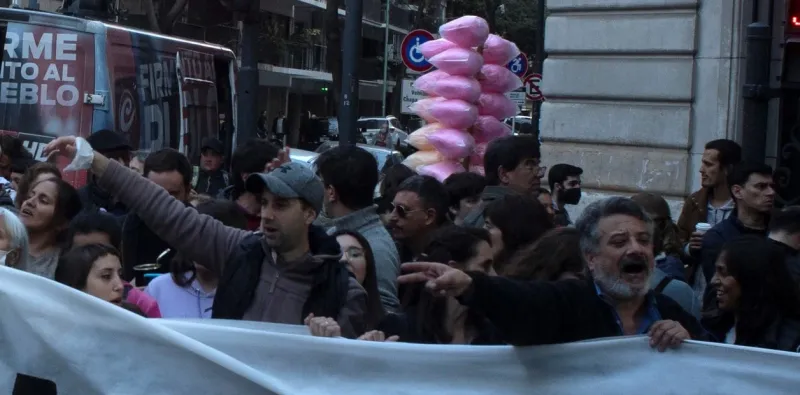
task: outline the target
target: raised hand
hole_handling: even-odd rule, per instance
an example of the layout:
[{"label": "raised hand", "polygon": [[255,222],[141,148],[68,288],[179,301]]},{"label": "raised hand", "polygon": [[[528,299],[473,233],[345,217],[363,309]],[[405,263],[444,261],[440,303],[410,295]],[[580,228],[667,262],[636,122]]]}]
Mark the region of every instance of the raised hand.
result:
[{"label": "raised hand", "polygon": [[76,144],[76,137],[72,136],[64,136],[55,139],[46,145],[43,151],[43,155],[49,158],[52,155],[60,155],[72,160],[75,156],[77,151]]},{"label": "raised hand", "polygon": [[437,294],[444,296],[459,296],[467,290],[472,282],[472,278],[464,272],[445,264],[433,262],[412,262],[401,265],[404,272],[412,272],[398,277],[398,283],[405,283],[426,282],[426,288]]},{"label": "raised hand", "polygon": [[286,146],[286,147],[279,150],[277,157],[271,161],[266,164],[265,168],[265,172],[270,172],[275,169],[282,165],[290,162],[290,147]]},{"label": "raised hand", "polygon": [[369,341],[384,342],[394,342],[398,341],[399,337],[395,335],[387,338],[384,332],[376,330],[371,331],[367,332],[357,338],[357,340]]},{"label": "raised hand", "polygon": [[341,329],[338,323],[334,319],[326,317],[316,317],[312,314],[308,314],[310,315],[303,321],[309,328],[312,335],[320,337],[341,337]]},{"label": "raised hand", "polygon": [[676,348],[685,340],[690,340],[690,335],[686,329],[681,324],[676,321],[670,320],[662,320],[654,323],[650,328],[647,335],[650,337],[650,346],[657,349],[661,352],[665,351],[668,348]]}]

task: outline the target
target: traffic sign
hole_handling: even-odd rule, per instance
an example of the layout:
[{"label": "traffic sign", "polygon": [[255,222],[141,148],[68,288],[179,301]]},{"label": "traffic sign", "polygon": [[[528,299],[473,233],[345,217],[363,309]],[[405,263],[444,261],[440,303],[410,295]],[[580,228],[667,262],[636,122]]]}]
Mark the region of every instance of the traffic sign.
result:
[{"label": "traffic sign", "polygon": [[527,76],[524,81],[524,86],[527,98],[532,101],[545,101],[545,98],[540,88],[541,83],[542,79],[542,75],[538,73],[534,73]]},{"label": "traffic sign", "polygon": [[401,53],[403,62],[406,66],[408,68],[414,71],[423,72],[430,70],[432,66],[419,51],[419,46],[428,41],[434,40],[434,36],[426,30],[419,29],[409,32],[403,40],[401,46]]},{"label": "traffic sign", "polygon": [[519,88],[521,89],[513,91],[505,93],[507,97],[513,102],[521,109],[525,107],[527,94],[524,88]]},{"label": "traffic sign", "polygon": [[524,53],[520,53],[517,57],[510,61],[506,66],[506,67],[521,79],[525,77],[529,69],[528,57]]}]

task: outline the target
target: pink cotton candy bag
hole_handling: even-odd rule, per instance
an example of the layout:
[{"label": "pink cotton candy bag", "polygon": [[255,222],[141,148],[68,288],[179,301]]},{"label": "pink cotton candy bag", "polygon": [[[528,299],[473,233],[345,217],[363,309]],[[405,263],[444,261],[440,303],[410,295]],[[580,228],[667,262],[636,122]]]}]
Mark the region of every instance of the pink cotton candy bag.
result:
[{"label": "pink cotton candy bag", "polygon": [[461,100],[447,100],[440,98],[426,98],[418,101],[411,106],[411,110],[422,118],[429,122],[438,122],[445,126],[456,129],[467,129],[474,123],[478,115],[478,109],[473,105]]},{"label": "pink cotton candy bag", "polygon": [[477,79],[480,84],[480,88],[483,93],[504,93],[512,91],[522,87],[523,84],[519,77],[504,66],[492,64],[485,64],[481,69],[477,77]]},{"label": "pink cotton candy bag", "polygon": [[429,73],[417,79],[414,83],[414,87],[422,91],[429,96],[439,96],[448,99],[456,99],[471,102],[476,102],[481,93],[481,87],[476,79],[462,76],[452,76],[442,73],[446,75],[441,77],[438,73],[432,77],[429,76],[434,73]]},{"label": "pink cotton candy bag", "polygon": [[478,110],[480,115],[486,115],[494,117],[498,119],[504,119],[518,114],[519,110],[518,106],[504,95],[496,93],[482,93],[478,101]]},{"label": "pink cotton candy bag", "polygon": [[475,16],[463,16],[440,26],[439,31],[441,37],[458,45],[463,48],[473,48],[482,45],[487,39],[489,35],[489,27],[487,22],[482,18]]},{"label": "pink cotton candy bag", "polygon": [[440,153],[447,159],[456,160],[462,159],[468,157],[473,151],[475,144],[474,138],[469,134],[461,130],[449,129],[441,129],[427,136],[429,143]]},{"label": "pink cotton candy bag", "polygon": [[520,52],[517,46],[513,43],[494,34],[490,34],[484,43],[482,55],[486,64],[505,65],[518,56]]},{"label": "pink cotton candy bag", "polygon": [[421,175],[425,175],[434,177],[440,182],[444,182],[449,176],[455,173],[464,172],[465,170],[461,164],[449,161],[445,161],[420,167],[417,172]]},{"label": "pink cotton candy bag", "polygon": [[474,138],[477,143],[486,143],[495,139],[506,136],[511,135],[511,130],[509,126],[495,118],[491,116],[482,115],[478,117],[472,129],[472,133]]},{"label": "pink cotton candy bag", "polygon": [[457,48],[453,48],[442,52],[430,58],[429,63],[438,69],[451,75],[469,76],[473,76],[478,73],[483,65],[483,59],[478,53],[471,49]]},{"label": "pink cotton candy bag", "polygon": [[438,55],[446,50],[459,47],[458,45],[452,42],[445,39],[438,39],[434,40],[428,41],[419,46],[419,51],[427,60],[434,56]]}]

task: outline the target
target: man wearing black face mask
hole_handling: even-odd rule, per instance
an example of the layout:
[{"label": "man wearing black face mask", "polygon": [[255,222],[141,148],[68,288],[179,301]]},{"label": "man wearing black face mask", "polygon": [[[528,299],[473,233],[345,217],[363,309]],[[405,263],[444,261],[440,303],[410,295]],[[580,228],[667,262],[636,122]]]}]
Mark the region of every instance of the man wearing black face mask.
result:
[{"label": "man wearing black face mask", "polygon": [[568,213],[565,209],[565,205],[577,205],[581,198],[581,177],[583,170],[579,167],[563,163],[552,166],[548,174],[548,182],[551,189],[552,196],[555,212],[555,224],[558,226],[568,226],[572,224],[571,220]]}]

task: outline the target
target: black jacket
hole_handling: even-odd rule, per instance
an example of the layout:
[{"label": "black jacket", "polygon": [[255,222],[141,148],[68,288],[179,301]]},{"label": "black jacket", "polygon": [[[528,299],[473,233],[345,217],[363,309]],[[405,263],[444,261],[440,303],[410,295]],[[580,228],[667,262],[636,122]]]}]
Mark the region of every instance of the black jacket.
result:
[{"label": "black jacket", "polygon": [[[136,276],[133,267],[142,264],[155,263],[158,256],[166,250],[173,248],[160,238],[146,226],[136,214],[130,213],[125,218],[122,228],[122,233],[123,279],[130,282]],[[154,272],[161,273],[169,273],[171,268],[162,266]],[[190,204],[186,203],[186,207],[192,207]]]},{"label": "black jacket", "polygon": [[[593,282],[582,280],[566,280],[554,282],[523,282],[500,277],[490,277],[482,273],[469,272],[473,280],[469,290],[458,299],[461,303],[482,313],[497,329],[507,343],[518,346],[564,343],[606,337],[621,336],[622,332],[616,321],[615,310],[598,295]],[[695,340],[703,340],[708,336],[697,320],[671,299],[661,294],[655,294],[656,307],[662,319],[678,321]]]},{"label": "black jacket", "polygon": [[747,228],[738,218],[735,210],[729,217],[721,222],[705,233],[703,237],[701,253],[701,261],[703,273],[707,284],[709,284],[715,272],[715,262],[724,244],[741,236],[749,235],[762,236],[766,236],[767,230],[763,230]]},{"label": "black jacket", "polygon": [[[225,267],[219,282],[212,308],[212,318],[231,319],[241,319],[253,300],[257,286],[260,280],[262,267],[265,259],[265,252],[262,246],[263,234],[255,233],[244,239],[237,249],[233,251]],[[350,272],[338,259],[320,265],[314,276],[314,281],[309,296],[304,305],[302,314],[305,318],[310,312],[316,316],[337,317],[347,300]],[[309,239],[312,254],[340,256],[340,248],[335,239],[328,236],[322,228],[312,226],[309,231]]]},{"label": "black jacket", "polygon": [[[755,339],[744,340],[737,336],[735,344],[739,345],[784,351],[793,352],[800,352],[800,321],[793,319],[787,319],[783,317],[777,317],[768,323]],[[730,314],[720,316],[704,317],[702,321],[703,326],[708,330],[711,336],[710,340],[715,342],[722,343],[725,341],[727,333],[734,327],[734,317]]]},{"label": "black jacket", "polygon": [[122,222],[127,213],[127,209],[122,203],[116,202],[110,194],[102,190],[91,180],[83,187],[78,190],[78,192],[82,205],[83,212],[95,212],[101,210],[101,209],[114,216],[120,218],[121,223]]},{"label": "black jacket", "polygon": [[[425,344],[440,344],[433,334],[429,333],[421,329],[419,325],[418,306],[406,307],[404,314],[386,314],[379,324],[377,329],[385,333],[387,337],[395,335],[399,337],[398,342]],[[469,344],[474,345],[505,345],[500,335],[491,323],[482,316],[474,315],[472,321],[474,327],[479,335]]]},{"label": "black jacket", "polygon": [[214,172],[208,172],[200,169],[196,183],[193,187],[198,194],[204,194],[213,197],[217,196],[221,191],[228,187],[230,182],[228,173],[223,170],[219,170]]},{"label": "black jacket", "polygon": [[772,240],[772,242],[779,246],[783,250],[785,254],[785,262],[789,272],[792,276],[797,284],[800,286],[800,251],[780,242]]}]

